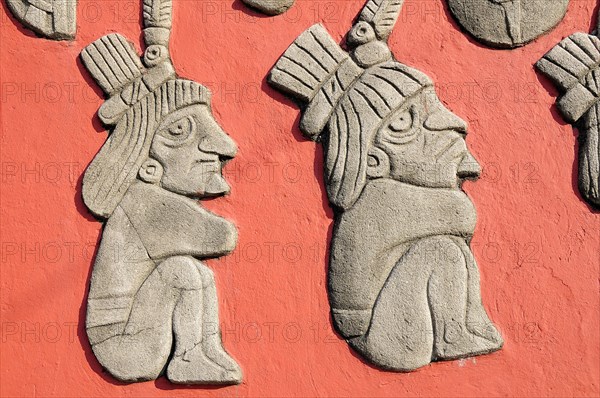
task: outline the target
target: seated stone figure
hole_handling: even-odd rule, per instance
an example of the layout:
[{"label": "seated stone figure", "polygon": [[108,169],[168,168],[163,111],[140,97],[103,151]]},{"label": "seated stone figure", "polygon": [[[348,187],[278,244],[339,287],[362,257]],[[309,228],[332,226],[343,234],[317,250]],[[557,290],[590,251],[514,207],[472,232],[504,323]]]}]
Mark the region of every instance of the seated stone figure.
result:
[{"label": "seated stone figure", "polygon": [[399,2],[370,1],[347,37],[352,54],[346,54],[320,25],[315,25],[298,37],[273,68],[269,78],[271,84],[306,103],[299,127],[309,138],[322,141],[325,153],[325,183],[329,200],[334,210],[335,222],[330,251],[328,286],[333,322],[338,332],[365,358],[382,368],[399,371],[411,371],[436,360],[447,360],[494,352],[502,347],[502,339],[481,303],[478,269],[469,245],[475,227],[476,215],[474,207],[461,188],[462,180],[479,176],[480,168],[465,145],[466,123],[442,105],[435,92],[432,81],[425,75],[394,60],[385,42],[399,13]]},{"label": "seated stone figure", "polygon": [[223,350],[220,333],[217,296],[213,272],[200,260],[225,255],[234,249],[238,235],[233,224],[199,206],[196,199],[222,195],[230,190],[221,173],[222,164],[236,154],[236,146],[212,117],[209,90],[195,82],[177,78],[168,55],[169,27],[152,25],[146,18],[146,41],[150,44],[145,52],[143,65],[129,42],[117,34],[105,36],[85,48],[82,54],[83,63],[109,97],[100,109],[99,118],[112,129],[109,137],[86,171],[83,180],[83,196],[86,206],[98,217],[106,220],[92,275],[87,308],[86,330],[94,353],[102,366],[117,379],[130,382],[154,379],[164,372],[173,383],[234,384],[242,382],[239,365]]}]

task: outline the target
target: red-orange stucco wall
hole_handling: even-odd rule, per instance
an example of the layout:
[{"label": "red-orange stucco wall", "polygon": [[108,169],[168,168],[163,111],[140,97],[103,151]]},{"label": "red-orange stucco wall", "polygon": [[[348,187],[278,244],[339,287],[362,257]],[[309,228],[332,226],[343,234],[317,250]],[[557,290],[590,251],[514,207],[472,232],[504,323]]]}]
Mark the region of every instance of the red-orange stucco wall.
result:
[{"label": "red-orange stucco wall", "polygon": [[244,384],[222,388],[178,388],[163,380],[131,385],[118,384],[103,372],[91,352],[83,327],[87,286],[101,224],[91,217],[80,199],[81,174],[107,137],[95,114],[103,99],[77,57],[84,46],[105,34],[118,31],[140,46],[140,0],[79,0],[77,34],[74,42],[54,42],[34,37],[2,9],[1,32],[1,264],[1,396],[252,396],[480,396],[484,395],[597,396],[599,392],[599,301],[600,213],[585,205],[576,188],[577,131],[563,121],[553,106],[557,92],[552,84],[534,71],[533,64],[560,39],[576,31],[590,31],[597,9],[595,0],[572,0],[566,17],[554,31],[523,48],[510,51],[493,50],[477,44],[458,29],[442,0],[407,0],[389,44],[398,59],[432,76],[444,104],[470,123],[469,146],[486,171],[478,182],[464,185],[478,210],[478,224],[473,246],[481,270],[483,302],[506,339],[504,350],[492,355],[432,365],[408,375],[380,371],[362,362],[332,330],[326,291],[326,250],[333,216],[323,192],[321,148],[303,139],[298,129],[299,111],[289,99],[271,89],[264,81],[268,71],[295,37],[315,22],[321,22],[340,42],[364,2],[299,0],[287,14],[269,19],[250,11],[238,0],[175,1],[171,49],[178,74],[206,84],[214,91],[213,108],[217,119],[239,145],[239,156],[226,167],[232,191],[229,197],[209,202],[206,206],[236,222],[240,240],[234,255],[208,263],[216,272],[225,348],[243,365]]}]

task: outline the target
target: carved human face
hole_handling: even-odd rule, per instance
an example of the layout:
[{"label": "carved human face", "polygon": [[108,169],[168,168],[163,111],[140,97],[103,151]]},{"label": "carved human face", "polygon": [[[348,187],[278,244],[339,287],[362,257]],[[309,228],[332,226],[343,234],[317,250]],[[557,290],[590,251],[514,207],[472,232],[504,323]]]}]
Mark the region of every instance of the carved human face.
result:
[{"label": "carved human face", "polygon": [[433,88],[429,88],[410,99],[398,110],[388,117],[376,135],[373,149],[369,153],[369,170],[385,170],[383,174],[395,180],[419,186],[437,188],[459,188],[465,178],[478,178],[481,168],[466,147],[465,138],[467,124],[443,105],[438,98]]},{"label": "carved human face", "polygon": [[222,195],[230,190],[222,175],[222,167],[224,162],[234,157],[237,151],[236,145],[222,129],[214,119],[208,106],[204,105],[193,105],[174,112],[167,116],[156,131],[150,150],[150,158],[158,162],[162,170],[159,183],[164,189],[184,195],[201,198]]}]

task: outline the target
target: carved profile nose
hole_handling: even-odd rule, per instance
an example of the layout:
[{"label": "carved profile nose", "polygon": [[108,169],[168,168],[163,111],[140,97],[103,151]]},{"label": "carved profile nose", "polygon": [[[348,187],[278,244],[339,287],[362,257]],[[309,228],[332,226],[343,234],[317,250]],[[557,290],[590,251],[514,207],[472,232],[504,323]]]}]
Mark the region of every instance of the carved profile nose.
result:
[{"label": "carved profile nose", "polygon": [[461,161],[458,167],[457,172],[457,176],[460,178],[478,178],[481,173],[481,167],[474,157],[468,152],[467,152]]},{"label": "carved profile nose", "polygon": [[432,131],[436,131],[453,130],[465,134],[468,126],[466,122],[456,115],[447,109],[444,108],[430,115],[425,121],[424,125],[428,130]]},{"label": "carved profile nose", "polygon": [[200,140],[198,147],[203,152],[216,154],[224,160],[233,158],[237,153],[237,147],[235,143],[220,127],[216,126],[215,129]]}]

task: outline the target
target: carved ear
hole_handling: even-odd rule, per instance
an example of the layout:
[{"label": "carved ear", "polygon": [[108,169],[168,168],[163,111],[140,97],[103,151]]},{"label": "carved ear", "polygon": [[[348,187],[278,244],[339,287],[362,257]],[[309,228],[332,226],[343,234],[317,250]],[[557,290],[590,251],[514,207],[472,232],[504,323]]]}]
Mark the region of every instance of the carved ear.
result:
[{"label": "carved ear", "polygon": [[163,166],[159,162],[154,159],[147,159],[142,165],[139,170],[139,176],[141,180],[148,183],[155,184],[159,183],[162,177],[163,173]]},{"label": "carved ear", "polygon": [[368,154],[367,175],[372,178],[388,177],[390,170],[389,156],[381,149],[373,146],[369,149]]}]

